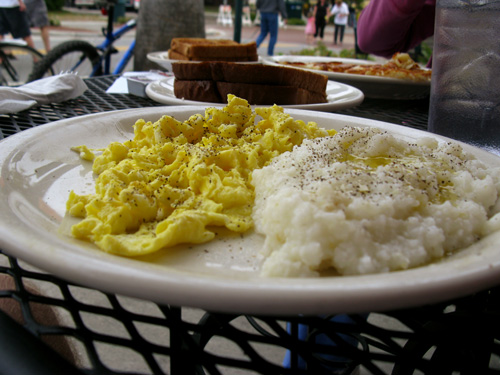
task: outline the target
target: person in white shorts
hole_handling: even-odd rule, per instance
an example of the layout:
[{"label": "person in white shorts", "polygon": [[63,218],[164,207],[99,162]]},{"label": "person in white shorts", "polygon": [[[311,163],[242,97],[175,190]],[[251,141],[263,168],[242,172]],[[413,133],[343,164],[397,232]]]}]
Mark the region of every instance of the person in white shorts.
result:
[{"label": "person in white shorts", "polygon": [[3,40],[4,36],[8,34],[11,34],[13,38],[18,39],[20,38],[26,41],[29,46],[35,48],[30,29],[26,11],[26,6],[22,0],[0,0],[0,40]]}]

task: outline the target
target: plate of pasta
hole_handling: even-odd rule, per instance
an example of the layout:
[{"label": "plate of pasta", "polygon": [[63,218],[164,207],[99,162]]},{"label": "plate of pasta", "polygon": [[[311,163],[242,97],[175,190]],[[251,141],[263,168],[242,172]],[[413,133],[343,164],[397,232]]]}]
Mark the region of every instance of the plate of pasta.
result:
[{"label": "plate of pasta", "polygon": [[356,59],[316,56],[305,56],[289,55],[273,56],[264,60],[264,64],[286,66],[299,69],[303,69],[326,75],[331,80],[347,84],[361,89],[367,98],[395,99],[409,100],[425,98],[429,95],[432,71],[414,62],[408,54],[401,53],[393,55],[393,58],[384,63],[378,63],[371,61]]}]

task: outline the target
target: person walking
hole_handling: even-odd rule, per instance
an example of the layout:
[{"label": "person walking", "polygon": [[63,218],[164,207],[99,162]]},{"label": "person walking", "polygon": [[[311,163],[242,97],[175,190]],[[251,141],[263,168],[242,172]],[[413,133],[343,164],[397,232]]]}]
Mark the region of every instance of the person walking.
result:
[{"label": "person walking", "polygon": [[279,14],[281,14],[284,23],[286,24],[287,20],[287,14],[284,0],[257,0],[257,8],[260,13],[260,33],[256,41],[257,49],[269,33],[270,37],[268,47],[268,56],[274,56],[274,48],[277,41],[279,24]]},{"label": "person walking", "polygon": [[4,36],[8,34],[11,34],[13,38],[18,39],[20,38],[26,41],[26,42],[30,47],[35,48],[34,42],[32,38],[28,20],[26,10],[26,6],[22,0],[0,0],[0,40],[3,40]]},{"label": "person walking", "polygon": [[44,0],[24,0],[26,5],[26,10],[28,17],[30,27],[40,28],[41,36],[46,52],[50,51],[50,44],[49,29],[50,23],[48,15],[48,10],[46,4]]},{"label": "person walking", "polygon": [[337,40],[339,40],[341,46],[343,42],[344,32],[348,21],[349,11],[347,4],[340,0],[335,0],[335,4],[334,4],[330,13],[334,18],[334,27],[335,25],[334,34],[334,44],[337,45]]},{"label": "person walking", "polygon": [[307,23],[305,28],[306,40],[307,44],[311,44],[314,42],[314,38],[315,32],[316,31],[314,14],[313,10],[310,10],[307,16]]},{"label": "person walking", "polygon": [[318,38],[318,36],[322,42],[324,35],[324,30],[326,26],[326,23],[329,17],[328,12],[328,5],[325,0],[319,0],[319,2],[315,5],[314,12],[316,30],[313,38]]}]

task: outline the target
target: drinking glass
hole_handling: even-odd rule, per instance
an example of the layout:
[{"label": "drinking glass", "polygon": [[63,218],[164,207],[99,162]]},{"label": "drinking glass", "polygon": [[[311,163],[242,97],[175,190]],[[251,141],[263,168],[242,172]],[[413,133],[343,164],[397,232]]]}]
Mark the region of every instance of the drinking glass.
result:
[{"label": "drinking glass", "polygon": [[428,130],[435,133],[478,146],[500,155],[500,0],[437,0],[436,10],[429,117]]}]

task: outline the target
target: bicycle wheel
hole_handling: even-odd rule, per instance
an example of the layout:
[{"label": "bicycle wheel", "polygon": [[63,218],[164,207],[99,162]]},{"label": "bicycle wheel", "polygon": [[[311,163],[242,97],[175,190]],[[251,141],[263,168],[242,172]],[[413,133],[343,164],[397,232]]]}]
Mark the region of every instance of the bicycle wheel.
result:
[{"label": "bicycle wheel", "polygon": [[27,82],[36,62],[42,59],[43,55],[35,49],[29,46],[24,41],[0,41],[0,84],[6,86],[17,86]]},{"label": "bicycle wheel", "polygon": [[79,40],[64,42],[58,45],[50,51],[39,61],[34,66],[32,73],[29,77],[30,81],[57,74],[64,72],[74,72],[83,78],[91,76],[102,75],[102,69],[100,65],[100,57],[97,49],[88,42]]}]

